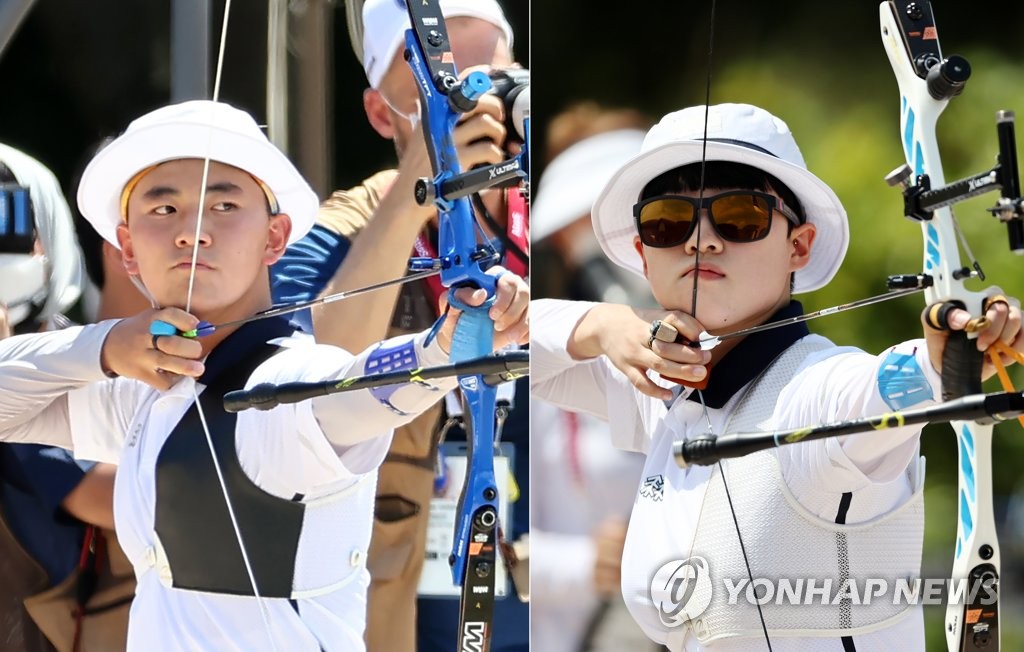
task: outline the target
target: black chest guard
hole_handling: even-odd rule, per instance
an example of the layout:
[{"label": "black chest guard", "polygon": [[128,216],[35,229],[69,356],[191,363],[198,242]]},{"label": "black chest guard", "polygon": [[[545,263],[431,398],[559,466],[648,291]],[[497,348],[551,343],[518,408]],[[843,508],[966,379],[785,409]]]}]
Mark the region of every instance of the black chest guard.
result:
[{"label": "black chest guard", "polygon": [[[305,505],[269,494],[253,483],[241,468],[236,449],[237,415],[224,411],[222,403],[225,392],[243,388],[254,369],[280,349],[266,340],[291,335],[293,331],[283,319],[269,319],[246,324],[222,342],[209,357],[201,382],[206,386],[199,398],[224,480],[261,597],[282,598],[291,597],[296,555],[304,517]],[[156,465],[155,530],[167,556],[175,588],[251,596],[253,591],[212,458],[198,410],[193,403],[162,446]]]}]

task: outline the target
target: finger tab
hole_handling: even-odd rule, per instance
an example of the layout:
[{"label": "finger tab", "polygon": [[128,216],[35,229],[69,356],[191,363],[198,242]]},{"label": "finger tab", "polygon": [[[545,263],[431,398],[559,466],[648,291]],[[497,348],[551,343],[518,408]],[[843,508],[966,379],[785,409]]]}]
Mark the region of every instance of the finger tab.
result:
[{"label": "finger tab", "polygon": [[158,336],[165,336],[163,335],[171,336],[179,334],[176,327],[169,323],[161,320],[156,320],[151,323],[149,331],[151,335]]}]

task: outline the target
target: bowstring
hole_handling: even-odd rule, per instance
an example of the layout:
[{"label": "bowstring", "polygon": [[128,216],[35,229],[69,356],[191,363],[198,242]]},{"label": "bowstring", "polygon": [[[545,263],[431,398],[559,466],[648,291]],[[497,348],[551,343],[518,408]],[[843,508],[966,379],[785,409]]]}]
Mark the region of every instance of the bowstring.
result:
[{"label": "bowstring", "polygon": [[[711,0],[709,23],[707,61],[705,88],[705,106],[701,157],[700,180],[698,192],[698,208],[695,217],[697,221],[693,279],[691,298],[691,315],[697,319],[697,301],[700,272],[701,240],[703,217],[702,211],[707,211],[709,221],[711,220],[710,207],[704,209],[705,181],[710,103],[715,19],[717,0]],[[723,464],[721,459],[717,464],[742,555],[750,583],[754,582],[752,572],[732,498],[727,482]],[[705,398],[701,389],[696,388],[709,436],[714,434]],[[755,601],[768,652],[773,652],[760,600]],[[710,476],[705,493],[710,486]]]},{"label": "bowstring", "polygon": [[[213,464],[248,578],[257,603],[263,625],[271,648],[274,652],[278,650],[274,637],[268,608],[260,593],[251,561],[241,533],[241,529],[233,506],[216,452],[206,417],[194,382],[192,388],[193,399],[200,419]],[[185,311],[190,313],[196,271],[211,159],[210,155],[214,133],[211,123],[207,143],[207,154],[204,158],[199,197],[199,203],[193,247]],[[213,90],[211,100],[218,103],[222,78],[227,32],[232,0],[225,0],[224,16],[222,22]],[[215,107],[211,105],[211,114]]]}]

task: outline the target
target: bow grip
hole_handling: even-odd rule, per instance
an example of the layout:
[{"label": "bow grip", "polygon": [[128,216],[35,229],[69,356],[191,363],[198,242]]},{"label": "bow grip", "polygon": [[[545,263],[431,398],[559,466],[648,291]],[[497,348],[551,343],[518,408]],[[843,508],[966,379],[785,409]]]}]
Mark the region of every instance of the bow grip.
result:
[{"label": "bow grip", "polygon": [[[943,400],[950,400],[973,394],[983,393],[981,378],[984,355],[977,347],[976,340],[963,330],[950,330],[943,352],[941,377]],[[965,305],[958,301],[948,301],[931,305],[926,312],[925,319],[928,326],[940,330],[949,330],[948,317],[951,311],[958,308],[965,309]]]},{"label": "bow grip", "polygon": [[489,288],[483,288],[489,292],[488,298],[480,306],[470,306],[457,299],[455,295],[456,287],[450,288],[448,296],[449,304],[462,311],[452,337],[449,358],[453,363],[489,354],[493,351],[494,329],[493,321],[488,313],[496,300],[495,289],[493,285]]}]

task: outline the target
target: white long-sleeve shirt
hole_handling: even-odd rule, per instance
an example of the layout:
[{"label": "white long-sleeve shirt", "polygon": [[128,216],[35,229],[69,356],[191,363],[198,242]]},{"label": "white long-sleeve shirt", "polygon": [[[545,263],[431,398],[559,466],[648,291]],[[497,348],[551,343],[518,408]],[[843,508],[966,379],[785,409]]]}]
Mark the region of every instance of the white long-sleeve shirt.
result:
[{"label": "white long-sleeve shirt", "polygon": [[[129,625],[129,650],[270,650],[270,638],[255,598],[175,589],[163,583],[151,557],[155,544],[156,460],[165,440],[204,387],[185,377],[164,393],[129,378],[106,379],[100,365],[101,348],[115,321],[55,332],[11,338],[0,342],[0,440],[55,444],[72,449],[77,457],[119,463],[114,498],[115,521],[122,547],[135,566],[138,584]],[[343,538],[330,554],[351,556],[354,580],[324,595],[297,599],[295,607],[285,599],[263,599],[276,650],[362,650],[368,578],[363,562],[370,535],[376,469],[389,448],[391,430],[423,411],[456,385],[454,378],[428,385],[404,384],[382,404],[367,391],[346,392],[260,412],[251,409],[237,414],[236,449],[244,473],[263,490],[288,500],[301,493],[304,503],[362,485],[346,495],[354,517],[344,523]],[[374,347],[355,357],[338,348],[315,344],[309,336],[298,335],[273,341],[285,348],[254,370],[246,386],[267,382],[316,381],[361,375]],[[422,334],[389,340],[387,346],[413,339],[419,366],[443,365],[447,359],[436,343],[424,348]]]},{"label": "white long-sleeve shirt", "polygon": [[[532,303],[531,380],[533,396],[567,409],[592,414],[609,421],[614,445],[647,454],[643,477],[666,488],[655,500],[642,486],[635,500],[622,562],[622,593],[634,617],[652,640],[668,644],[672,652],[764,650],[764,639],[728,639],[706,646],[663,625],[651,600],[650,578],[666,560],[686,558],[701,511],[709,467],[679,468],[671,454],[673,441],[722,432],[744,391],[738,391],[721,406],[704,410],[699,401],[688,400],[686,391],[670,405],[639,393],[605,357],[578,362],[569,356],[566,345],[577,324],[594,304],[540,299]],[[834,522],[844,493],[854,494],[844,518],[847,524],[865,522],[892,511],[909,500],[913,492],[905,470],[917,457],[919,427],[910,426],[881,432],[807,442],[778,449],[778,460],[784,480],[799,503],[817,517]],[[832,346],[809,356],[798,373],[779,395],[773,416],[774,427],[780,430],[890,412],[893,401],[900,401],[890,366],[899,360],[900,382],[915,377],[914,404],[940,397],[940,379],[929,362],[923,341],[910,341],[874,357],[855,348]],[[855,638],[856,650],[925,649],[921,609],[917,606],[897,625]],[[772,638],[773,649],[787,651],[843,652],[840,639]],[[799,542],[800,532],[792,532],[794,546]]]}]

